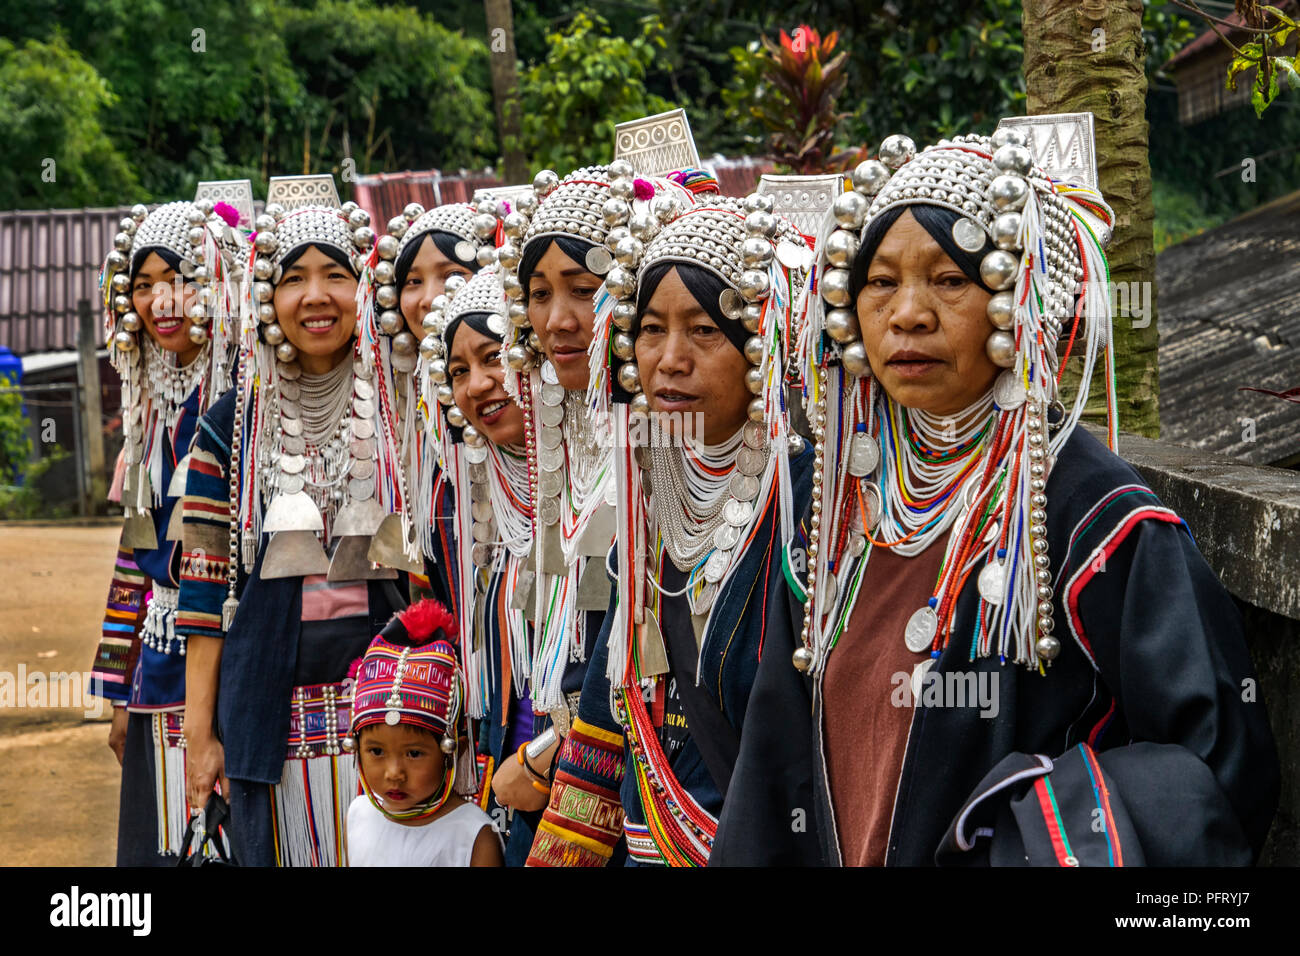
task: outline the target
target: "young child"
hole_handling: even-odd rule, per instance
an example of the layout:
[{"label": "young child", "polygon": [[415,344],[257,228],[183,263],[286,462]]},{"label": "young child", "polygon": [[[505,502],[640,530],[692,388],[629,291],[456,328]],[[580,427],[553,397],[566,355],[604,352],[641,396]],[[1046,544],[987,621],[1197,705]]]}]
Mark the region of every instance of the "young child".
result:
[{"label": "young child", "polygon": [[422,600],[395,617],[373,641],[361,661],[354,690],[351,733],[356,746],[361,793],[350,804],[346,829],[349,866],[503,866],[502,844],[487,815],[477,805],[465,801],[456,790],[474,790],[471,743],[461,733],[462,684],[455,649],[447,638],[457,633],[453,616],[438,601]]}]

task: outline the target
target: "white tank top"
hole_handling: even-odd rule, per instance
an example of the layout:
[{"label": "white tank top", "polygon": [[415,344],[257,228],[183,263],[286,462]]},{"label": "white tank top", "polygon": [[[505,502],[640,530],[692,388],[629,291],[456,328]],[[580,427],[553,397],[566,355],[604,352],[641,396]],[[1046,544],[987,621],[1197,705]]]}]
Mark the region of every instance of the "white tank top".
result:
[{"label": "white tank top", "polygon": [[467,802],[445,815],[422,826],[407,826],[387,819],[363,793],[355,798],[349,808],[347,822],[348,865],[352,867],[383,866],[416,866],[457,867],[469,866],[475,841],[484,827],[491,827],[491,820],[478,806]]}]

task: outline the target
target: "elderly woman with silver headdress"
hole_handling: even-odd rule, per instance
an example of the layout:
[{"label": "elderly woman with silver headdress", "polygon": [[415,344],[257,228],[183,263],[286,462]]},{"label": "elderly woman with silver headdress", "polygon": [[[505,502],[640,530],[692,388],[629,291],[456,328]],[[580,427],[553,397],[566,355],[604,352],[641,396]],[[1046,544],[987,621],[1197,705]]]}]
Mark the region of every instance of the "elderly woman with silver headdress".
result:
[{"label": "elderly woman with silver headdress", "polygon": [[122,377],[124,447],[122,497],[126,518],[102,631],[91,672],[93,691],[114,703],[110,743],[123,767],[116,857],[119,865],[170,865],[179,849],[188,815],[184,794],[184,752],[180,745],[180,721],[185,699],[185,637],[175,632],[175,612],[180,570],[179,503],[184,464],[199,418],[226,387],[245,239],[235,228],[239,215],[225,204],[173,202],[149,212],[140,204],[124,220],[101,273],[110,359]]},{"label": "elderly woman with silver headdress", "polygon": [[[803,355],[805,394],[819,458],[800,556],[781,595],[793,622],[789,636],[770,641],[757,678],[747,727],[712,861],[719,864],[812,863],[859,865],[1213,865],[1250,863],[1263,845],[1277,796],[1277,763],[1263,706],[1241,688],[1254,679],[1236,608],[1197,550],[1186,526],[1116,454],[1107,264],[1102,250],[1112,231],[1112,213],[1094,188],[1048,178],[1014,129],[987,136],[960,136],[917,153],[906,137],[891,137],[853,175],[853,190],[837,199]],[[1105,376],[1112,425],[1108,449],[1078,425],[1095,369]],[[1082,384],[1072,397],[1057,384],[1069,356],[1082,357]]]},{"label": "elderly woman with silver headdress", "polygon": [[812,257],[806,241],[772,211],[769,196],[740,200],[711,196],[668,216],[612,249],[619,265],[607,275],[591,353],[591,405],[614,435],[618,494],[616,546],[609,558],[617,586],[582,691],[576,721],[562,751],[551,800],[529,862],[536,865],[604,865],[625,843],[628,860],[636,864],[686,866],[706,864],[745,724],[749,692],[768,628],[767,597],[782,582],[781,548],[793,528],[793,502],[807,497],[813,454],[791,431],[784,401],[787,361],[798,339],[804,302],[799,292]]},{"label": "elderly woman with silver headdress", "polygon": [[287,211],[273,202],[258,220],[244,302],[243,343],[236,387],[203,419],[188,478],[184,532],[185,560],[177,628],[190,638],[186,722],[191,800],[201,801],[217,780],[230,803],[233,850],[243,865],[340,865],[344,860],[342,813],[356,790],[356,771],[348,736],[349,667],[396,610],[406,605],[398,574],[367,559],[374,535],[400,502],[402,475],[385,405],[394,399],[376,381],[388,353],[378,342],[357,343],[356,293],[359,273],[375,239],[366,214],[350,203],[340,208],[310,204]]}]

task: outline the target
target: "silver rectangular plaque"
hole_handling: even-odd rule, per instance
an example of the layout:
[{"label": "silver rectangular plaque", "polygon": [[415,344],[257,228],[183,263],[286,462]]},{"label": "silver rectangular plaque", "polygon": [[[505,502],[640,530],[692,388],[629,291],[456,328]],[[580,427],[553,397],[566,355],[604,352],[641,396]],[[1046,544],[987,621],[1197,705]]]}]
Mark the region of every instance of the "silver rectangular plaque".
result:
[{"label": "silver rectangular plaque", "polygon": [[1098,175],[1095,148],[1094,115],[1089,112],[1003,118],[998,126],[1022,129],[1028,135],[1028,143],[1037,164],[1043,168],[1051,178],[1098,188]]},{"label": "silver rectangular plaque", "polygon": [[685,110],[680,109],[618,124],[615,129],[614,158],[628,160],[640,176],[659,176],[675,170],[700,166],[699,154],[691,133]]},{"label": "silver rectangular plaque", "polygon": [[310,205],[320,205],[337,208],[341,205],[333,176],[329,174],[314,174],[271,177],[268,184],[267,204],[278,203],[287,211]]},{"label": "silver rectangular plaque", "polygon": [[198,183],[195,198],[196,202],[206,199],[214,203],[224,202],[236,209],[239,214],[238,228],[248,231],[252,229],[254,214],[254,201],[251,181],[247,179],[239,180],[203,181]]},{"label": "silver rectangular plaque", "polygon": [[804,235],[816,237],[827,217],[835,198],[844,190],[845,176],[841,174],[787,175],[765,173],[761,176],[757,189],[758,193],[772,196],[775,203],[774,212],[784,217]]}]

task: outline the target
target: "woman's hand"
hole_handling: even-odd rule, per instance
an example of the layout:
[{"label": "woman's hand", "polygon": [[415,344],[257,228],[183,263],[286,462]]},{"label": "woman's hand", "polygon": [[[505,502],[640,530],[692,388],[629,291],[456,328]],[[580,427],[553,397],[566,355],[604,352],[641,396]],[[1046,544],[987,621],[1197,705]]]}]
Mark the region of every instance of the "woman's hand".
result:
[{"label": "woman's hand", "polygon": [[549,800],[549,794],[538,791],[531,783],[532,779],[513,753],[504,758],[501,766],[493,775],[491,787],[498,803],[504,806],[524,811],[544,810]]},{"label": "woman's hand", "polygon": [[226,800],[230,801],[230,784],[224,772],[224,748],[215,735],[209,733],[193,736],[187,735],[186,778],[187,799],[191,809],[201,809],[205,807],[215,784],[219,781],[222,795]]},{"label": "woman's hand", "polygon": [[129,717],[126,708],[114,706],[108,741],[108,745],[116,756],[120,767],[123,763]]}]

